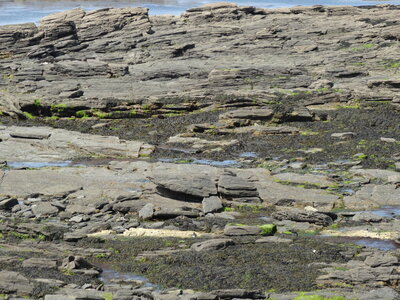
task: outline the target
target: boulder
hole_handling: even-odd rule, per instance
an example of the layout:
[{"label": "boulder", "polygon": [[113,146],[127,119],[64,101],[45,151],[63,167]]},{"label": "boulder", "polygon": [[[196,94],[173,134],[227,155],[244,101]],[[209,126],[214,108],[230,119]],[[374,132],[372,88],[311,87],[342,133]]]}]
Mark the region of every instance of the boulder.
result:
[{"label": "boulder", "polygon": [[323,213],[306,211],[302,210],[286,210],[284,211],[278,211],[272,214],[272,215],[275,219],[282,220],[289,220],[299,222],[304,222],[313,223],[317,225],[328,226],[332,224],[333,223],[333,219],[328,215]]},{"label": "boulder", "polygon": [[18,205],[18,200],[14,198],[7,198],[9,199],[0,200],[0,210],[11,210],[14,206]]},{"label": "boulder", "polygon": [[80,270],[96,270],[97,272],[97,267],[94,266],[87,261],[87,260],[80,256],[67,256],[62,262],[60,269],[63,270],[79,271]]}]

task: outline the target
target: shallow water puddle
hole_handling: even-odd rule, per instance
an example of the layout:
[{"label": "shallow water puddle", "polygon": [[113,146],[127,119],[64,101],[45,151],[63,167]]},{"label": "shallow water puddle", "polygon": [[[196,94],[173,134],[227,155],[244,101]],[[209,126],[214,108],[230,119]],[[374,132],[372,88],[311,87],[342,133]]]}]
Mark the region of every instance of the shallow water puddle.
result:
[{"label": "shallow water puddle", "polygon": [[388,218],[393,218],[399,216],[400,216],[400,206],[392,206],[388,205],[386,206],[381,206],[380,208],[368,210],[358,211],[346,211],[346,216],[350,217],[361,213],[371,213],[381,217]]},{"label": "shallow water puddle", "polygon": [[160,162],[169,163],[189,164],[193,164],[206,165],[217,167],[240,167],[241,165],[238,161],[232,160],[226,160],[220,161],[201,159],[190,159],[186,160],[180,159],[161,158],[157,160]]},{"label": "shallow water puddle", "polygon": [[102,272],[99,278],[101,280],[106,284],[116,282],[116,281],[137,282],[138,284],[142,283],[144,288],[145,287],[151,287],[157,290],[161,289],[162,288],[158,285],[151,283],[146,277],[126,272],[121,272],[114,269],[111,266],[107,265],[101,265],[102,271]]},{"label": "shallow water puddle", "polygon": [[[357,237],[334,237],[335,242],[344,243],[356,244],[354,245],[369,247],[374,248],[385,251],[400,249],[400,245],[395,242],[396,241],[391,240],[377,239],[373,238]],[[332,238],[331,236],[327,235],[321,235],[317,237],[326,238]]]},{"label": "shallow water puddle", "polygon": [[258,156],[258,154],[254,152],[244,152],[240,154],[239,157],[244,158],[257,158]]},{"label": "shallow water puddle", "polygon": [[396,216],[400,216],[400,206],[383,206],[380,208],[375,210],[371,210],[370,212],[379,216],[391,218]]},{"label": "shallow water puddle", "polygon": [[69,167],[73,165],[71,161],[50,162],[35,162],[23,161],[21,162],[7,162],[7,166],[12,169],[36,169],[50,167]]}]

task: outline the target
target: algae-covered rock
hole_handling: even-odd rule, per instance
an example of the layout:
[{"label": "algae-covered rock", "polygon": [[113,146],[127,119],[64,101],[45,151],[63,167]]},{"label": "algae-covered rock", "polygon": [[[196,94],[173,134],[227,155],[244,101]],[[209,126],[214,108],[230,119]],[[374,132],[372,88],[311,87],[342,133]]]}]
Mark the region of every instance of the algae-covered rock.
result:
[{"label": "algae-covered rock", "polygon": [[264,224],[259,226],[260,230],[261,228],[261,232],[260,234],[264,236],[270,236],[274,235],[277,231],[277,226],[274,224]]}]

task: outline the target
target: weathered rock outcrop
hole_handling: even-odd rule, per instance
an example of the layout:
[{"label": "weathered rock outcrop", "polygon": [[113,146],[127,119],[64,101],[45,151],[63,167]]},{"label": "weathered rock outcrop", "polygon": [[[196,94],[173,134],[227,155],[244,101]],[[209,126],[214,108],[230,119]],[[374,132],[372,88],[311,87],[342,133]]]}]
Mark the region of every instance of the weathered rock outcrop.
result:
[{"label": "weathered rock outcrop", "polygon": [[[398,60],[396,45],[399,31],[397,6],[383,7],[329,7],[289,8],[272,10],[222,3],[191,9],[179,17],[169,16],[150,16],[145,8],[102,9],[88,12],[77,9],[51,15],[42,19],[39,26],[31,24],[0,26],[0,84],[6,91],[1,94],[1,111],[13,115],[26,111],[35,114],[43,114],[43,110],[31,105],[40,98],[47,115],[62,115],[59,108],[51,110],[52,106],[62,103],[78,111],[82,109],[92,113],[96,110],[132,117],[131,111],[138,113],[136,103],[181,104],[188,99],[208,105],[218,102],[227,107],[241,107],[281,98],[292,98],[300,95],[307,96],[306,104],[345,101],[350,99],[391,100],[398,85],[393,68]],[[241,122],[271,119],[272,115],[277,120],[312,120],[313,116],[299,103],[293,103],[292,108],[272,114],[267,105],[228,113],[223,117]],[[79,77],[80,87],[71,92]],[[364,64],[368,60],[368,70]]]}]

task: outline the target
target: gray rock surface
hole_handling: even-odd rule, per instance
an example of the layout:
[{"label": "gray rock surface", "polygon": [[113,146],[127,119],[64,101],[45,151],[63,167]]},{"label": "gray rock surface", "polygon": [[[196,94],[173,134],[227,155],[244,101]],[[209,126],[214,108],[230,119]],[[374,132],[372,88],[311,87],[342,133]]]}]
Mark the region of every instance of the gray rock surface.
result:
[{"label": "gray rock surface", "polygon": [[151,203],[147,203],[143,208],[139,210],[139,218],[146,220],[147,219],[151,219],[154,215],[154,205]]},{"label": "gray rock surface", "polygon": [[218,212],[222,210],[223,208],[222,202],[221,199],[215,196],[210,196],[212,197],[205,198],[203,199],[202,204],[203,212],[204,214]]}]

